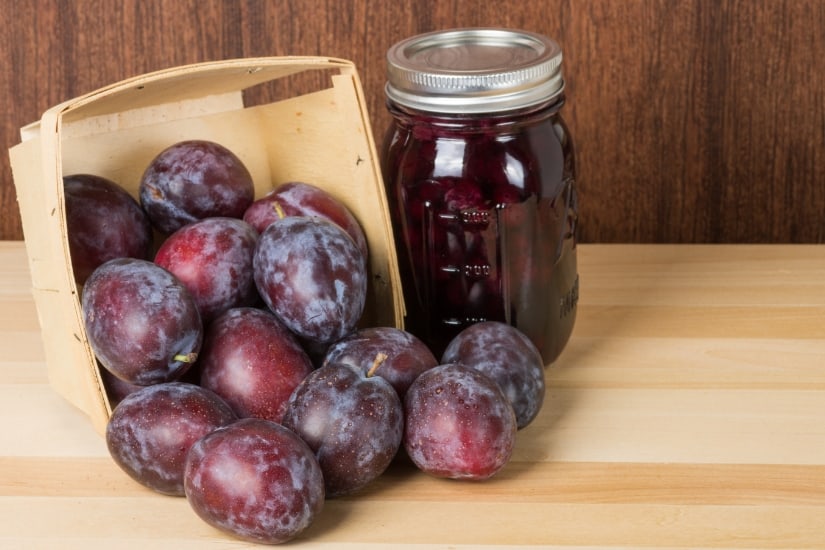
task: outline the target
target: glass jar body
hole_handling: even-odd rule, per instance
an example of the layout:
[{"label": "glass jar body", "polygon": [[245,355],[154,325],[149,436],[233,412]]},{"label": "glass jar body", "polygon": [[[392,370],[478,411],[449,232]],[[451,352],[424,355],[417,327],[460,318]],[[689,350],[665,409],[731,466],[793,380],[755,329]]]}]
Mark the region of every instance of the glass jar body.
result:
[{"label": "glass jar body", "polygon": [[520,329],[537,345],[547,365],[556,359],[569,339],[575,321],[578,290],[576,251],[577,202],[575,184],[575,156],[572,139],[560,113],[564,99],[556,98],[553,102],[522,110],[496,114],[446,115],[409,110],[391,102],[387,103],[394,120],[383,141],[382,165],[398,252],[407,312],[406,328],[429,344],[437,356],[457,333],[471,323],[487,320],[503,321]]}]

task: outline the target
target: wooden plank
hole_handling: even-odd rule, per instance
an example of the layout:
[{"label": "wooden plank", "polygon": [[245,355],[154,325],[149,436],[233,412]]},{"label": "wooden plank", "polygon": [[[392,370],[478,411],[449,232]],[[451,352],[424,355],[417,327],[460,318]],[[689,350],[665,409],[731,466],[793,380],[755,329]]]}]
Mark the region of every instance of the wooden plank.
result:
[{"label": "wooden plank", "polygon": [[822,464],[825,451],[822,420],[825,416],[825,399],[822,391],[806,391],[635,389],[610,389],[592,388],[568,390],[549,388],[543,409],[535,421],[520,433],[516,456],[523,460],[690,463],[709,463]]},{"label": "wooden plank", "polygon": [[577,332],[557,362],[545,371],[548,385],[557,388],[631,388],[645,389],[660,388],[705,389],[825,390],[825,342],[819,339],[700,338],[683,338],[675,335],[651,338],[600,336],[583,336]]},{"label": "wooden plank", "polygon": [[[321,515],[296,541],[306,548],[322,548],[326,545],[359,544],[392,544],[396,547],[436,546],[441,547],[544,547],[548,545],[582,547],[691,548],[821,549],[821,528],[825,515],[821,506],[654,505],[642,504],[557,504],[466,502],[451,513],[455,521],[446,520],[444,507],[428,502],[376,501],[360,500],[328,500]],[[78,538],[90,547],[124,547],[142,542],[156,548],[177,548],[181,541],[210,543],[221,548],[249,547],[216,531],[197,518],[182,498],[101,498],[85,499],[20,497],[12,499],[0,496],[0,515],[21,518],[6,528],[0,542],[17,540],[53,544],[62,548]]]},{"label": "wooden plank", "polygon": [[4,381],[0,385],[0,424],[3,428],[0,432],[0,456],[104,457],[108,455],[103,438],[95,432],[90,421],[85,415],[62,398],[47,384],[11,384]]},{"label": "wooden plank", "polygon": [[755,306],[760,307],[770,306],[785,307],[825,305],[825,247],[816,245],[779,246],[775,245],[683,245],[676,247],[665,245],[630,245],[616,246],[595,244],[580,247],[579,263],[583,276],[581,282],[581,300],[590,305],[692,306],[729,307]]},{"label": "wooden plank", "polygon": [[684,306],[637,304],[627,305],[590,306],[582,297],[574,330],[576,336],[604,338],[629,337],[660,338],[665,337],[693,338],[810,339],[825,341],[825,306],[710,306],[706,305]]},{"label": "wooden plank", "polygon": [[[0,327],[0,365],[7,362],[42,362],[44,359],[43,344],[40,332],[37,326],[32,327],[29,322],[22,323],[28,326],[27,330],[18,330],[19,327],[15,326],[12,330],[4,330]],[[8,324],[13,325],[12,320]]]},{"label": "wooden plank", "polygon": [[0,264],[3,276],[0,280],[0,297],[5,298],[17,297],[23,299],[31,299],[31,281],[26,250],[22,241],[0,241]]},{"label": "wooden plank", "polygon": [[[399,458],[383,476],[357,494],[341,499],[353,501],[408,501],[438,503],[448,499],[453,507],[471,501],[498,502],[504,506],[515,503],[627,504],[764,505],[825,505],[825,465],[632,463],[576,462],[511,462],[500,475],[483,484],[458,482],[419,474],[408,461]],[[130,478],[107,457],[0,457],[0,496],[51,497],[88,497],[146,498],[155,494]],[[403,490],[404,498],[399,500],[399,490]]]}]

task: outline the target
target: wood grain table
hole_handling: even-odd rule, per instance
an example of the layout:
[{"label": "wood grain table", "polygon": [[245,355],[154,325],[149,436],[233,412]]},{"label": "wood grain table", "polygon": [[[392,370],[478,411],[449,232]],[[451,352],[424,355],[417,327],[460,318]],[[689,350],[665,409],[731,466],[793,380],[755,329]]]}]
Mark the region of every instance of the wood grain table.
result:
[{"label": "wood grain table", "polygon": [[[825,548],[825,245],[580,245],[581,296],[575,334],[560,360],[547,370],[548,386],[545,406],[535,422],[519,433],[514,458],[500,474],[484,484],[433,479],[404,463],[396,464],[380,479],[356,496],[328,501],[319,519],[289,546],[313,548],[589,548],[640,549]],[[37,316],[30,293],[25,251],[21,242],[0,242],[0,549],[224,549],[253,547],[219,533],[196,517],[184,499],[157,495],[133,482],[114,465],[86,417],[56,395],[48,385]]]}]

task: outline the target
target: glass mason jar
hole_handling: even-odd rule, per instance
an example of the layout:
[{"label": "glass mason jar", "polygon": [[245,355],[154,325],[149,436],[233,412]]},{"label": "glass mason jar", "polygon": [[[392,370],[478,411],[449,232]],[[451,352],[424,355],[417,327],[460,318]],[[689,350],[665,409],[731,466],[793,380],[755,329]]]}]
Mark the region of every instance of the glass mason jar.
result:
[{"label": "glass mason jar", "polygon": [[399,257],[407,314],[405,328],[425,341],[439,357],[449,340],[471,323],[488,320],[503,321],[520,329],[536,344],[546,364],[554,362],[567,342],[575,322],[578,287],[576,252],[577,207],[573,142],[560,113],[564,102],[560,47],[549,38],[531,33],[502,29],[459,29],[419,35],[397,43],[388,52],[387,106],[394,119],[382,146],[382,166]]}]

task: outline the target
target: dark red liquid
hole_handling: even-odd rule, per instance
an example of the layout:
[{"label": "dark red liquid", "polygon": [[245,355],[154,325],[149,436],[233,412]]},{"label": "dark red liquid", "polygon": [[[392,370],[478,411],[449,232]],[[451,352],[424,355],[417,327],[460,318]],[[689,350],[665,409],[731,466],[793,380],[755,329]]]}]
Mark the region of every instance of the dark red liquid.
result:
[{"label": "dark red liquid", "polygon": [[559,114],[562,102],[499,116],[437,116],[409,112],[390,105],[396,124],[389,130],[384,144],[383,167],[398,250],[407,311],[406,328],[426,342],[438,357],[451,338],[470,323],[486,320],[504,321],[517,327],[532,339],[548,364],[556,359],[569,338],[575,318],[578,284],[575,241],[576,209],[574,151],[568,131]]}]

